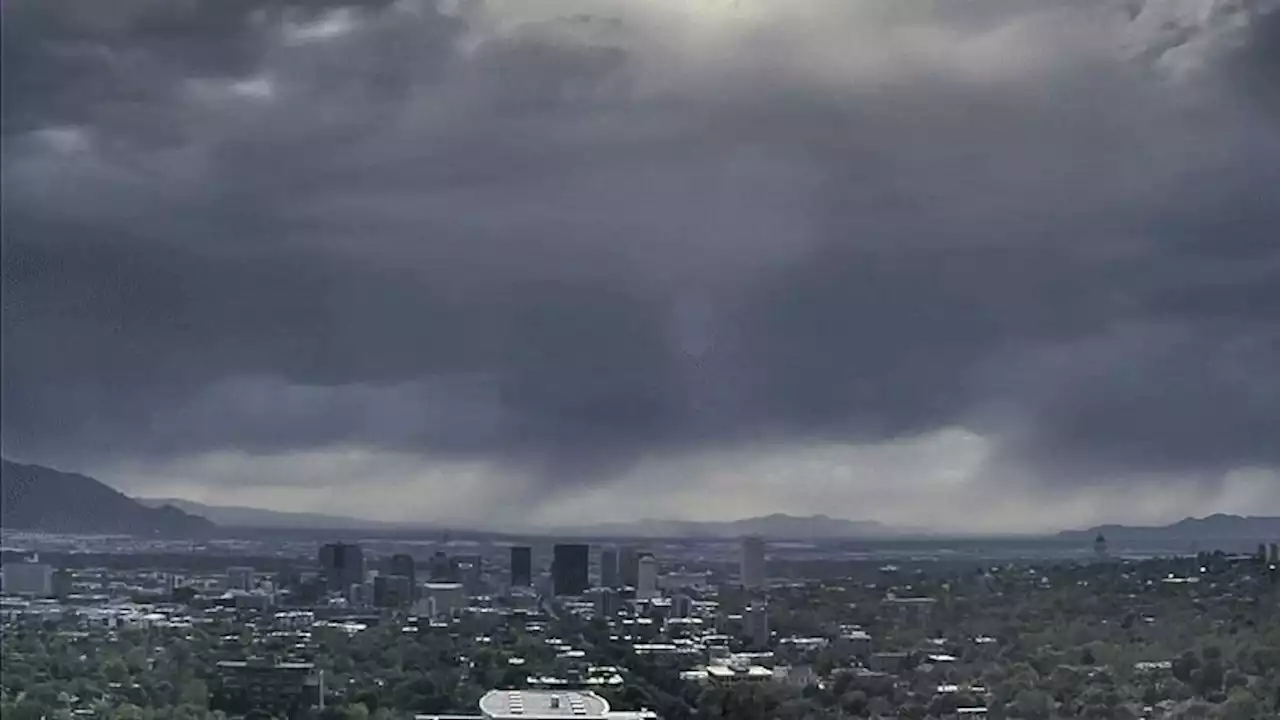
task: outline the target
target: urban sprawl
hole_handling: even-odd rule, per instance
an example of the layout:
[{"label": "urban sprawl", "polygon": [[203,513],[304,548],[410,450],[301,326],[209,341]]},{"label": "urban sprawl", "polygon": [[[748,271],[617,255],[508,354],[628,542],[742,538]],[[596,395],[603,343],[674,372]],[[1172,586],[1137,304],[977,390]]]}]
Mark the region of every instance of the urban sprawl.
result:
[{"label": "urban sprawl", "polygon": [[1255,552],[1200,551],[1139,556],[1108,548],[1106,539],[1066,552],[911,547],[892,550],[744,538],[734,540],[550,541],[354,539],[338,542],[271,539],[190,542],[5,533],[1,717],[5,720],[69,718],[146,719],[265,718],[547,720],[616,720],[876,718],[1049,720],[1054,718],[1263,720],[1280,718],[1280,565],[1276,544],[1262,541]]}]

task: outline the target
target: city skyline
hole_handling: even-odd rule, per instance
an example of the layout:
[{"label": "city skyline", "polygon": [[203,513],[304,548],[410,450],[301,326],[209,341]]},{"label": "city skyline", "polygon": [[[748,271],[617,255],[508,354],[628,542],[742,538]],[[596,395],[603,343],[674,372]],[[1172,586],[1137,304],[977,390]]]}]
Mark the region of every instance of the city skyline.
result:
[{"label": "city skyline", "polygon": [[18,0],[3,6],[4,272],[1,449],[5,458],[90,474],[133,496],[402,520],[543,526],[652,518],[727,520],[785,511],[963,532],[1035,532],[1105,523],[1158,524],[1218,512],[1280,515],[1280,405],[1276,227],[1280,226],[1280,102],[1273,3],[1094,2],[905,4],[886,0],[719,1],[362,2],[311,12],[269,3],[50,3]]}]

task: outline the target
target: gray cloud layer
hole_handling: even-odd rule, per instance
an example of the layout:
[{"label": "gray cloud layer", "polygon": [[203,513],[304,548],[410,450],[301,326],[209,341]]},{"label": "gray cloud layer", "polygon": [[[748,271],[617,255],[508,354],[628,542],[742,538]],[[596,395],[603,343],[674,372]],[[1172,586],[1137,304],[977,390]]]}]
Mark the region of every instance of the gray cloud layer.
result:
[{"label": "gray cloud layer", "polygon": [[1044,8],[987,0],[932,13],[883,2],[738,3],[705,3],[700,13],[679,12],[680,3],[494,3],[447,11],[427,3],[306,4],[306,11],[264,1],[111,2],[7,2],[4,24],[4,452],[78,465],[111,458],[182,456],[231,447],[263,453],[347,443],[441,456],[506,458],[551,478],[602,479],[640,454],[751,442],[826,439],[872,441],[962,424],[999,439],[1002,453],[1043,479],[1083,482],[1116,474],[1206,473],[1280,464],[1280,196],[1280,18],[1275,2],[1091,4]]}]

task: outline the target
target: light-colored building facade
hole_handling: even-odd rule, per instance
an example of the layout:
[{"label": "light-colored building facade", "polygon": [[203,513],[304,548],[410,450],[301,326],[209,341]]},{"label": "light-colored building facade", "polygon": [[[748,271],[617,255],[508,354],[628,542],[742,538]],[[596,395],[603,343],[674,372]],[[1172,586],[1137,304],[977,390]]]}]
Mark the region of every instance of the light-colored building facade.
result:
[{"label": "light-colored building facade", "polygon": [[658,562],[653,556],[644,556],[639,559],[636,595],[636,599],[650,599],[658,596]]},{"label": "light-colored building facade", "polygon": [[52,581],[53,569],[48,563],[32,562],[10,562],[3,565],[3,590],[5,594],[38,597],[48,597],[53,594]]},{"label": "light-colored building facade", "polygon": [[456,610],[460,610],[466,607],[468,603],[468,598],[465,586],[460,583],[430,582],[422,585],[422,598],[414,604],[414,610],[417,614],[434,618],[452,615]]}]

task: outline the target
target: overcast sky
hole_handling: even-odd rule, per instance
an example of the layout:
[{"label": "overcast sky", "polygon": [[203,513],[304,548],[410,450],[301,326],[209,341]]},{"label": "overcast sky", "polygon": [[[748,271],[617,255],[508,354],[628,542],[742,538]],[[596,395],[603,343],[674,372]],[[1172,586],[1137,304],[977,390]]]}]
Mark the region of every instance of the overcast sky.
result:
[{"label": "overcast sky", "polygon": [[1280,512],[1280,1],[539,0],[272,3],[265,0],[8,0],[3,7],[3,450],[7,457],[88,472],[134,494],[400,519],[529,523],[646,517],[729,518],[782,510],[976,531],[1037,530],[1106,521],[1159,522],[1215,511]]}]

